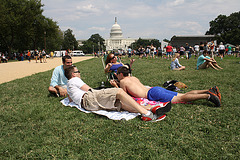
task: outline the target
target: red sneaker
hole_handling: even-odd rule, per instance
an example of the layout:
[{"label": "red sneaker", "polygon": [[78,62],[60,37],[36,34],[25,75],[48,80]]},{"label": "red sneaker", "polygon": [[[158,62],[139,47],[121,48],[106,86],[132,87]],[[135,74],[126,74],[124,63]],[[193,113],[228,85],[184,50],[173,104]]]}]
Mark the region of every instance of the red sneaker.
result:
[{"label": "red sneaker", "polygon": [[167,102],[163,103],[159,104],[161,105],[158,104],[155,106],[151,108],[151,112],[157,115],[158,116],[163,115],[171,110],[171,102]]}]

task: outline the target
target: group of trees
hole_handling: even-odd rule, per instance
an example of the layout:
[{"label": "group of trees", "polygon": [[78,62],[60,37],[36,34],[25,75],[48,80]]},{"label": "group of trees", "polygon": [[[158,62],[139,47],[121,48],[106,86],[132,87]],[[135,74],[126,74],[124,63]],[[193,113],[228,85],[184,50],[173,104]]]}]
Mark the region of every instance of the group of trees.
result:
[{"label": "group of trees", "polygon": [[240,43],[240,11],[231,14],[228,16],[224,15],[220,15],[214,20],[210,22],[210,28],[206,33],[206,35],[215,35],[217,40],[220,42],[233,44],[235,45],[239,45]]},{"label": "group of trees", "polygon": [[105,47],[104,42],[105,40],[98,34],[93,34],[88,40],[83,42],[83,46],[80,47],[81,51],[82,49],[84,53],[91,53],[101,51],[105,51],[106,49],[106,45]]},{"label": "group of trees", "polygon": [[53,50],[78,48],[77,42],[70,29],[63,33],[60,29],[56,22],[49,18],[42,15],[43,11],[42,7],[41,0],[2,0],[0,4],[0,47],[0,51],[3,52],[7,51],[8,53],[17,52],[22,52],[29,49],[47,49],[48,51]]},{"label": "group of trees", "polygon": [[[43,11],[42,7],[41,0],[2,0],[0,4],[0,51],[3,52],[7,51],[8,53],[17,52],[22,52],[29,49],[46,49],[47,51],[67,49],[74,50],[78,49],[82,49],[86,53],[90,53],[105,50],[104,39],[98,34],[93,34],[87,41],[83,42],[83,46],[79,48],[78,43],[71,29],[65,31],[61,31],[57,23],[51,19],[42,15]],[[231,14],[230,16],[220,15],[214,20],[210,22],[210,29],[205,33],[207,34],[216,35],[217,40],[226,43],[236,44],[235,45],[240,44],[240,12],[236,12]],[[145,47],[152,44],[156,47],[160,47],[160,43],[157,39],[149,40],[145,40],[140,38],[130,46],[134,49],[136,49],[140,46]]]}]

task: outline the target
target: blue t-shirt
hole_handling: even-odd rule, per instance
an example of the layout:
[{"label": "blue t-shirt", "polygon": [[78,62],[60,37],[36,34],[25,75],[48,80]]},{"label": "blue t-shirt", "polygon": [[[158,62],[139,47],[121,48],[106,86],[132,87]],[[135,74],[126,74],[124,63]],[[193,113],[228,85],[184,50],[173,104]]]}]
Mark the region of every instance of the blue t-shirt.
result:
[{"label": "blue t-shirt", "polygon": [[120,63],[121,64],[113,64],[111,68],[110,69],[110,70],[115,72],[116,73],[118,68],[124,65]]},{"label": "blue t-shirt", "polygon": [[67,81],[68,81],[64,74],[64,72],[63,65],[56,67],[53,72],[51,80],[50,86],[55,87],[57,85],[61,86],[63,85],[67,85]]},{"label": "blue t-shirt", "polygon": [[206,61],[205,59],[204,61],[205,58],[210,59],[210,57],[208,56],[204,57],[204,55],[200,55],[197,61],[197,69],[200,69],[198,67]]}]

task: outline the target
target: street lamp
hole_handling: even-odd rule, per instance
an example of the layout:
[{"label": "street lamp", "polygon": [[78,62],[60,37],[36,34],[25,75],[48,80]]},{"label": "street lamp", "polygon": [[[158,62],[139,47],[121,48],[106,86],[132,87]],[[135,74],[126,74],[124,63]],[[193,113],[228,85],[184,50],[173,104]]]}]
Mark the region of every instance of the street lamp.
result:
[{"label": "street lamp", "polygon": [[46,51],[46,31],[44,31],[44,47]]}]

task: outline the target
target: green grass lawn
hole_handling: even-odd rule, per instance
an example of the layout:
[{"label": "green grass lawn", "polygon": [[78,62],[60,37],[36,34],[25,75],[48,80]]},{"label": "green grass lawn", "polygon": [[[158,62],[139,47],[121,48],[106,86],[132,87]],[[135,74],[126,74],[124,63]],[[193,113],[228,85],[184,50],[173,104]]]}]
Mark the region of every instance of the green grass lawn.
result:
[{"label": "green grass lawn", "polygon": [[[50,96],[47,90],[53,70],[37,74],[5,83],[0,85],[0,159],[145,159],[239,159],[240,155],[240,128],[239,130],[240,122],[240,102],[239,98],[240,92],[240,69],[239,58],[227,57],[222,61],[217,57],[218,64],[225,69],[217,71],[212,69],[202,70],[196,70],[196,59],[180,59],[180,63],[186,66],[186,70],[182,71],[172,71],[169,69],[170,61],[165,59],[137,59],[133,66],[133,75],[139,78],[143,84],[151,86],[161,86],[166,80],[178,80],[189,86],[184,92],[196,89],[207,89],[217,84],[222,94],[222,106],[218,109],[211,103],[205,100],[201,100],[197,101],[192,104],[174,104],[172,109],[164,120],[156,123],[145,122],[141,121],[139,117],[129,121],[114,121],[95,114],[88,114],[81,112],[75,108],[65,107],[59,102],[62,98],[57,98]],[[106,81],[100,57],[80,62],[75,64],[81,71],[82,80],[92,87],[98,87],[101,81]],[[125,63],[130,61],[124,58]]]}]

